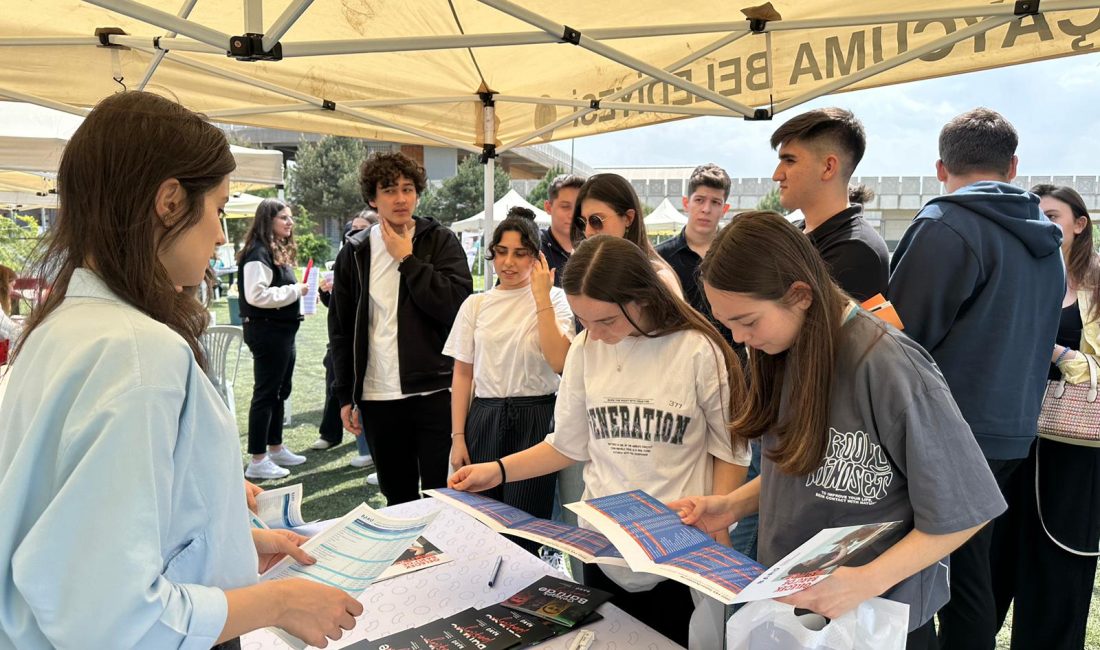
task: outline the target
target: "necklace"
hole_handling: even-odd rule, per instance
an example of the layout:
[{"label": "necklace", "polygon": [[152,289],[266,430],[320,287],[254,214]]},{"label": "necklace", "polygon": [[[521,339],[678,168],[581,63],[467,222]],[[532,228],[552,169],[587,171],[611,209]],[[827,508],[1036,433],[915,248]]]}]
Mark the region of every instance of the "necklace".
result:
[{"label": "necklace", "polygon": [[621,360],[619,357],[619,344],[613,347],[616,356],[617,372],[621,372],[625,361],[636,345],[641,336],[635,336],[630,348],[623,357]]}]

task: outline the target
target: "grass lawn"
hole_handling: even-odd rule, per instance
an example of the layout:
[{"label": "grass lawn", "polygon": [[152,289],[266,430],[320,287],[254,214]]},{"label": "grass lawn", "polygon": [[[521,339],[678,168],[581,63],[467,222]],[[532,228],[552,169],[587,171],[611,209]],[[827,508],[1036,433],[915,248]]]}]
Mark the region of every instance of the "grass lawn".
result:
[{"label": "grass lawn", "polygon": [[[297,354],[291,402],[293,411],[292,426],[284,430],[284,444],[297,453],[304,453],[308,459],[306,463],[291,469],[291,474],[285,479],[258,482],[262,487],[269,488],[300,482],[304,484],[303,516],[308,520],[332,518],[341,516],[363,501],[376,508],[385,507],[385,500],[376,486],[367,485],[365,478],[372,468],[356,469],[347,464],[357,453],[352,435],[345,433],[345,443],[325,451],[312,451],[307,447],[316,440],[325,396],[323,358],[327,342],[326,309],[318,303],[318,314],[306,318],[297,336]],[[244,347],[235,388],[238,427],[241,433],[242,468],[248,457],[244,452],[247,445],[247,418],[253,383],[252,363],[248,348]],[[1100,580],[1094,586],[1086,646],[1087,650],[1100,650]],[[223,298],[213,305],[217,323],[229,324],[228,303]],[[1007,623],[998,638],[997,648],[1009,648],[1009,627]]]}]

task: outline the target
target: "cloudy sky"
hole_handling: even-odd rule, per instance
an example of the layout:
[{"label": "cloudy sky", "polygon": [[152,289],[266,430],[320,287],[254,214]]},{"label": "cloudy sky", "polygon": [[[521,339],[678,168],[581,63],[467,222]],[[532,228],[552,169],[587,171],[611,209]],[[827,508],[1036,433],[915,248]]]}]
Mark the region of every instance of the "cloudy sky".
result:
[{"label": "cloudy sky", "polygon": [[[771,132],[788,118],[813,107],[838,106],[851,110],[863,121],[868,135],[868,149],[856,174],[869,176],[890,175],[932,175],[937,154],[936,141],[941,126],[953,116],[981,104],[1004,114],[1017,128],[1021,141],[1019,152],[1021,175],[1057,174],[1100,175],[1100,52],[1080,56],[825,97],[777,115],[772,122],[746,122],[738,118],[702,117],[622,132],[576,139],[574,156],[593,167],[691,165],[712,161],[725,168],[732,177],[770,176],[777,160],[768,143]],[[556,144],[568,152],[571,144],[567,141]]]}]

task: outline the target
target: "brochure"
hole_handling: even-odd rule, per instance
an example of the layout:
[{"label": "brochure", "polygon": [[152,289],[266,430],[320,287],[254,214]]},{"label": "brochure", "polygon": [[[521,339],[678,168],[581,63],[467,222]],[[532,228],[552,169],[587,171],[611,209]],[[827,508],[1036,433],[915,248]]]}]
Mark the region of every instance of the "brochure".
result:
[{"label": "brochure", "polygon": [[261,492],[256,498],[258,512],[253,515],[251,519],[253,527],[262,528],[294,528],[306,524],[301,515],[300,509],[303,499],[303,485],[300,483]]},{"label": "brochure", "polygon": [[585,562],[621,566],[628,566],[620,553],[603,533],[535,517],[519,509],[478,494],[458,491],[447,488],[424,490],[425,494],[441,500],[474,517],[495,531],[527,539],[565,552]]},{"label": "brochure", "polygon": [[517,593],[501,603],[507,608],[529,614],[571,628],[583,620],[611,597],[611,593],[552,576],[545,576]]},{"label": "brochure", "polygon": [[404,553],[396,559],[392,565],[376,578],[375,582],[386,580],[426,568],[450,562],[454,560],[425,538],[421,536],[414,541]]}]

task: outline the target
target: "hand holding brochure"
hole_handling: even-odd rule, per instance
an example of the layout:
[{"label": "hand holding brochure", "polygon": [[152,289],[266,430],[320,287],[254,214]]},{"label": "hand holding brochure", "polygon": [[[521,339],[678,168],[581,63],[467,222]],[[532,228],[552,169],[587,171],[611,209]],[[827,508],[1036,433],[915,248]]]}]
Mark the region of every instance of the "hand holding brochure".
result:
[{"label": "hand holding brochure", "polygon": [[[293,528],[305,525],[300,511],[303,498],[303,485],[300,483],[261,492],[256,498],[258,512],[252,517],[253,527],[260,528]],[[262,525],[257,525],[257,518]]]}]

